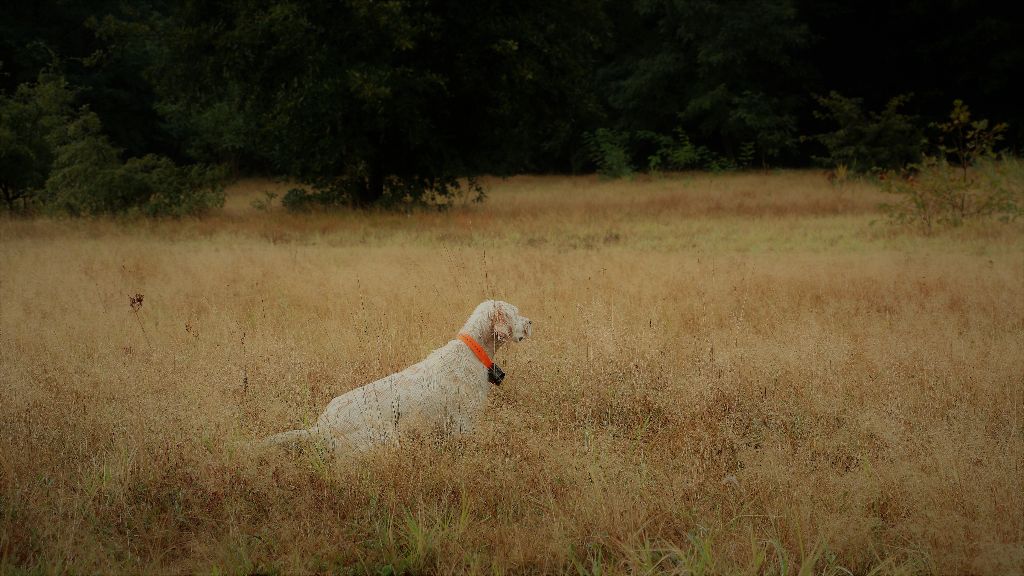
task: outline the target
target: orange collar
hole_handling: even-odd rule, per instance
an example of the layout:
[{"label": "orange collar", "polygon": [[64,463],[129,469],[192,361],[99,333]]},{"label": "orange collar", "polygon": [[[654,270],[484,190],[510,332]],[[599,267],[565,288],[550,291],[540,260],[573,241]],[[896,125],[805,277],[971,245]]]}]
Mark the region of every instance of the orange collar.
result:
[{"label": "orange collar", "polygon": [[467,334],[463,333],[459,333],[458,338],[468,346],[488,371],[492,368],[493,362],[489,357],[484,349],[477,341]]}]

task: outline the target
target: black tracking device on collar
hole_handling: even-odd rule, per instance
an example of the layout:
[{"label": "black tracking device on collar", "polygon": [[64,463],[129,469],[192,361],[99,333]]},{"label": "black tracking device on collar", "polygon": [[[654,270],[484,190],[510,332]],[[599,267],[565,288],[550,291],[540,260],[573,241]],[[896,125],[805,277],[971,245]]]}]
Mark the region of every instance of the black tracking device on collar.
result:
[{"label": "black tracking device on collar", "polygon": [[500,385],[504,378],[505,374],[500,367],[496,364],[492,364],[491,368],[488,371],[488,381],[496,385]]}]

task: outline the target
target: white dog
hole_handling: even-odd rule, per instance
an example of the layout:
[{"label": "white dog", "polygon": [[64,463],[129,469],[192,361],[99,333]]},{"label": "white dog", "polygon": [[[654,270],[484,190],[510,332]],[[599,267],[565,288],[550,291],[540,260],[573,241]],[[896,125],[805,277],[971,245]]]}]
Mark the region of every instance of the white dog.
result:
[{"label": "white dog", "polygon": [[488,300],[478,305],[455,339],[430,354],[426,359],[403,370],[334,398],[312,427],[305,429],[288,431],[267,438],[261,443],[271,445],[295,441],[320,440],[336,451],[360,451],[381,443],[396,442],[405,434],[438,431],[455,434],[468,433],[477,415],[483,410],[491,386],[499,384],[505,375],[492,360],[498,348],[508,340],[521,341],[532,334],[532,321],[520,315],[517,307],[505,302]]}]

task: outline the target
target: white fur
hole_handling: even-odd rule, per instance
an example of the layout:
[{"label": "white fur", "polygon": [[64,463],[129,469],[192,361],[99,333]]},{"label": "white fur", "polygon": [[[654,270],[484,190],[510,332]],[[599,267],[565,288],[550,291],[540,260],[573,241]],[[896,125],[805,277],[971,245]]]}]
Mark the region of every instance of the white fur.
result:
[{"label": "white fur", "polygon": [[[336,451],[360,451],[381,443],[397,442],[403,435],[439,432],[458,434],[469,432],[476,418],[485,406],[488,393],[493,385],[488,380],[487,370],[465,343],[456,338],[433,352],[426,358],[404,370],[353,390],[333,399],[314,425],[307,429],[283,432],[265,439],[262,444],[273,445],[296,441],[320,440]],[[508,340],[520,341],[532,334],[532,321],[520,315],[516,307],[505,302],[488,300],[478,306],[460,331],[469,334],[483,347],[493,361],[498,348]]]}]

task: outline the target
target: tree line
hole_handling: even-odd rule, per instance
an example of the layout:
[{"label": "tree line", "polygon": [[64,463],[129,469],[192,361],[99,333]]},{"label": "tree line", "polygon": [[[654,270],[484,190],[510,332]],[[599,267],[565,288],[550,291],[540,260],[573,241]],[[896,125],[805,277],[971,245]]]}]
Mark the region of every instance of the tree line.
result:
[{"label": "tree line", "polygon": [[340,204],[365,206],[413,201],[442,202],[461,194],[477,195],[473,175],[537,172],[626,174],[634,170],[723,169],[830,164],[863,171],[904,166],[927,152],[930,126],[946,117],[955,98],[968,102],[977,115],[1008,122],[1001,144],[1014,150],[1021,141],[1024,116],[1014,84],[1024,70],[1024,25],[1009,5],[947,1],[675,0],[570,0],[558,1],[359,0],[91,1],[6,2],[0,9],[0,188],[7,206],[40,205],[75,214],[133,211],[174,215],[200,212],[223,201],[217,184],[227,174],[257,173],[286,177],[305,184],[283,198],[289,207]]}]

